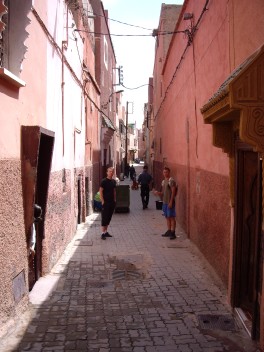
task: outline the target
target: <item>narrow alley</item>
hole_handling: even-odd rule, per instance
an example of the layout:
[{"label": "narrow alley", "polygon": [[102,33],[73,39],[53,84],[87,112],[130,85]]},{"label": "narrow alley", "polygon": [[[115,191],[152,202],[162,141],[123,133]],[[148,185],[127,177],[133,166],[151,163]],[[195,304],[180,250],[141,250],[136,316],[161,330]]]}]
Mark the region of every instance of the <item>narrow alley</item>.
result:
[{"label": "narrow alley", "polygon": [[[149,208],[143,211],[140,198],[140,190],[130,190],[130,212],[114,214],[109,230],[113,237],[103,242],[100,237],[100,213],[95,213],[88,217],[86,223],[79,226],[78,231],[61,258],[49,275],[40,279],[30,293],[30,312],[23,316],[15,331],[1,344],[0,352],[23,351],[68,351],[111,352],[167,352],[171,351],[194,352],[246,351],[253,352],[258,350],[238,321],[234,318],[226,301],[226,293],[214,273],[177,224],[177,238],[174,242],[161,236],[165,229],[165,222],[161,210],[157,210],[155,204],[156,198],[151,194]],[[142,168],[142,164],[136,166],[137,176]],[[125,180],[120,184],[127,184],[131,181]]]}]

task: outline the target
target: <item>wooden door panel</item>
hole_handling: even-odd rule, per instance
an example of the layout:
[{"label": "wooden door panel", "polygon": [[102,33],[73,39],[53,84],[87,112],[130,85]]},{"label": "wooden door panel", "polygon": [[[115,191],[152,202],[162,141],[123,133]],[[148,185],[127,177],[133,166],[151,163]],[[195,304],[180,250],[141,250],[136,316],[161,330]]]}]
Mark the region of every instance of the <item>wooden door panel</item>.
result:
[{"label": "wooden door panel", "polygon": [[235,245],[235,306],[240,307],[253,322],[253,327],[257,325],[254,322],[256,314],[257,291],[258,292],[257,286],[259,261],[259,251],[260,225],[261,210],[260,206],[261,188],[260,182],[261,178],[261,170],[258,153],[253,152],[247,148],[238,148],[236,151],[236,194]]},{"label": "wooden door panel", "polygon": [[257,170],[256,166],[258,161],[256,153],[245,151],[247,152],[239,152],[242,154],[240,158],[241,166],[243,169],[243,176],[241,177],[240,190],[242,194],[242,211],[240,220],[242,224],[240,238],[241,257],[240,270],[241,281],[240,282],[240,307],[245,310],[252,316],[254,307],[255,287],[255,259],[256,255],[255,251],[256,233],[256,223],[257,219],[256,210],[257,201],[256,203],[257,181]]}]

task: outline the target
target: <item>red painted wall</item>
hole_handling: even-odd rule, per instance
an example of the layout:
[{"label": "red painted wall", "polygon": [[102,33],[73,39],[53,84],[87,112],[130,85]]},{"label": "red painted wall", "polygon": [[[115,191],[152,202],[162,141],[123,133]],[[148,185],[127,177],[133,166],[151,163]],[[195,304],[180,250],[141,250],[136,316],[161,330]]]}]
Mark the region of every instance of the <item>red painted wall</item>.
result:
[{"label": "red painted wall", "polygon": [[[177,220],[184,228],[190,237],[198,246],[208,260],[214,267],[226,285],[228,285],[229,269],[231,216],[229,180],[229,158],[223,151],[212,146],[212,125],[205,125],[200,109],[218,89],[232,71],[259,47],[264,43],[264,22],[263,17],[257,14],[264,13],[264,2],[255,0],[250,6],[246,0],[236,1],[226,1],[186,0],[175,30],[181,33],[175,33],[170,45],[167,57],[163,59],[162,44],[162,36],[159,37],[159,44],[156,49],[154,72],[155,159],[154,164],[155,184],[160,184],[162,165],[169,165],[180,186],[177,198]],[[188,36],[185,31],[192,28],[199,20],[199,24],[193,36]],[[183,13],[193,14],[193,18],[189,20],[183,20]],[[207,10],[203,12],[204,5],[207,4]]]}]

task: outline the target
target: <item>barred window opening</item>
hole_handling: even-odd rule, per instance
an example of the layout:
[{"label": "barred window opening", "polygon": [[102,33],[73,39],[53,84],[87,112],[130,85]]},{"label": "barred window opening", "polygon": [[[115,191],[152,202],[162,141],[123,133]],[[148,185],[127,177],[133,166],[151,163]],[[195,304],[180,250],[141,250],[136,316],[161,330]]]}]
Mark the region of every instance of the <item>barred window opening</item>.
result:
[{"label": "barred window opening", "polygon": [[2,13],[2,16],[0,18],[0,25],[2,22],[2,31],[0,37],[0,66],[8,70],[14,74],[19,77],[22,70],[22,65],[27,49],[25,42],[28,35],[26,28],[30,22],[27,16],[31,8],[32,4],[32,0],[0,0],[0,5],[4,6],[7,10],[7,13]]}]

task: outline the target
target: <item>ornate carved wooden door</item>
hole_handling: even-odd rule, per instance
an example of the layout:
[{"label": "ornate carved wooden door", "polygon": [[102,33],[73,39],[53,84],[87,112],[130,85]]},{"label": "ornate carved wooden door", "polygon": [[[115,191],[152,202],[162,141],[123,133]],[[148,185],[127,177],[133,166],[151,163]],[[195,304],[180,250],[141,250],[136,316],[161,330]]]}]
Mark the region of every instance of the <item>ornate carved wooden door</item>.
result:
[{"label": "ornate carved wooden door", "polygon": [[260,244],[261,232],[260,228],[261,214],[261,164],[258,153],[253,152],[250,148],[240,143],[236,151],[236,176],[235,225],[235,274],[234,291],[235,295],[234,300],[235,306],[241,308],[249,319],[252,321],[252,337],[256,337],[258,333],[259,308],[258,301],[258,293],[260,290],[259,284],[260,252]]}]

